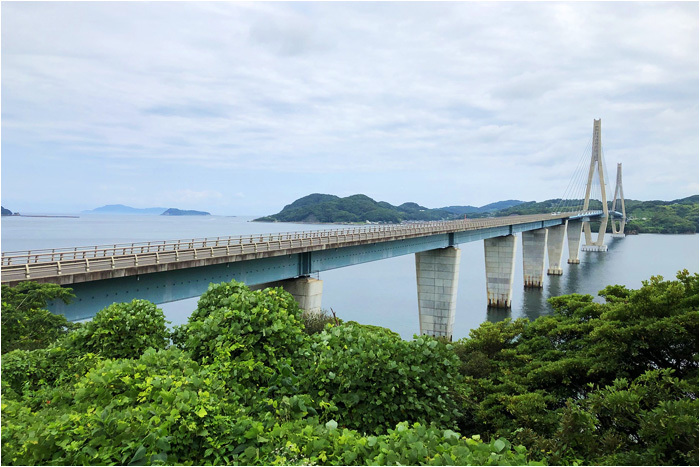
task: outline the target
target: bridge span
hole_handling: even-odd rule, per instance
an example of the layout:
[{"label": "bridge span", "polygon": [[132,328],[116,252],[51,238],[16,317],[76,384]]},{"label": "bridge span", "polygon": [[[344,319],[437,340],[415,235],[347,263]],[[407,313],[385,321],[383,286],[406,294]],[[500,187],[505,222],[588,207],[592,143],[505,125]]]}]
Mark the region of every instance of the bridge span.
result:
[{"label": "bridge span", "polygon": [[64,314],[73,321],[88,318],[110,303],[141,298],[161,303],[199,296],[213,283],[235,279],[251,286],[282,286],[293,294],[303,308],[311,311],[321,309],[322,281],[309,277],[318,272],[409,254],[415,254],[421,333],[451,337],[456,301],[460,251],[457,247],[460,243],[483,240],[485,247],[488,306],[510,307],[512,292],[516,247],[515,234],[522,234],[525,287],[542,287],[546,248],[549,256],[548,274],[561,274],[561,261],[567,229],[569,244],[569,263],[578,263],[578,253],[583,223],[603,216],[602,210],[395,225],[376,225],[328,230],[107,245],[2,253],[2,284],[14,285],[25,280],[54,283],[72,287],[77,298],[69,305],[58,302],[50,304],[51,311]]}]

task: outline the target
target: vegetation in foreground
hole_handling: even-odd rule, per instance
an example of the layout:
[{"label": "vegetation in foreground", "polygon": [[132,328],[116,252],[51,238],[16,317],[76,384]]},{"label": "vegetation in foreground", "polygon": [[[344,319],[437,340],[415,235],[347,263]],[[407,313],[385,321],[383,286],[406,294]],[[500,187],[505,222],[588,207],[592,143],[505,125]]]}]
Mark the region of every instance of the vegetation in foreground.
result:
[{"label": "vegetation in foreground", "polygon": [[[188,323],[169,332],[161,310],[141,299],[104,308],[88,323],[73,327],[43,312],[47,299],[67,299],[66,290],[32,283],[2,290],[2,461],[9,465],[186,464],[343,465],[502,465],[581,464],[698,465],[698,275],[682,271],[670,282],[654,276],[637,291],[611,285],[600,292],[606,303],[595,303],[592,296],[577,294],[550,299],[556,313],[536,319],[487,323],[453,344],[423,336],[406,342],[390,330],[329,318],[308,322],[291,296],[279,288],[254,291],[237,282],[212,285],[201,298]],[[43,330],[43,337],[27,331],[27,322]]]}]

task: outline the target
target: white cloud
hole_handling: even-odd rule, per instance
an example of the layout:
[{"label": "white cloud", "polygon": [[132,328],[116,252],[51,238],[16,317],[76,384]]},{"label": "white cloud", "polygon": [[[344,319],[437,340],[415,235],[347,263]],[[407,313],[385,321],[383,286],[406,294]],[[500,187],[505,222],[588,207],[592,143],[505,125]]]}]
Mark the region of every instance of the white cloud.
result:
[{"label": "white cloud", "polygon": [[[131,184],[155,200],[172,187],[157,179],[162,172],[195,188],[185,198],[226,207],[230,181],[265,213],[290,201],[291,186],[302,193],[333,179],[333,191],[355,193],[360,187],[388,200],[397,194],[426,205],[483,204],[502,198],[542,199],[561,196],[573,171],[590,136],[593,118],[603,118],[604,145],[611,164],[618,161],[638,169],[629,172],[629,198],[672,198],[691,194],[680,191],[698,185],[698,5],[693,3],[459,3],[185,3],[55,3],[2,3],[2,55],[3,198],[20,201],[31,196],[16,174],[51,167],[51,173],[38,174],[48,188],[77,172],[86,183],[62,188],[63,194],[77,204],[94,179],[104,177],[106,166],[122,184]],[[674,157],[675,165],[663,168],[678,177],[673,183],[653,185],[660,149]],[[275,184],[268,184],[262,173],[274,174]],[[64,164],[41,164],[51,158]]]}]

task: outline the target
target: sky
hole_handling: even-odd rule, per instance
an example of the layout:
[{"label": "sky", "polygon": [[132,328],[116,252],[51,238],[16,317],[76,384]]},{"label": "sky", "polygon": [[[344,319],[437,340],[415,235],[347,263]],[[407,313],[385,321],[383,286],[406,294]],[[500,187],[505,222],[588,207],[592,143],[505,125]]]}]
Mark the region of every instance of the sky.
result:
[{"label": "sky", "polygon": [[564,196],[591,139],[594,119],[602,119],[602,145],[613,188],[616,163],[622,163],[624,194],[629,199],[676,199],[699,193],[699,39],[697,2],[426,2],[272,2],[5,2],[1,3],[1,205],[19,212],[69,213],[109,204],[205,210],[217,215],[268,215],[310,192],[346,196],[359,193],[396,205],[410,201],[432,208],[453,205],[480,205],[508,199],[541,201]]}]

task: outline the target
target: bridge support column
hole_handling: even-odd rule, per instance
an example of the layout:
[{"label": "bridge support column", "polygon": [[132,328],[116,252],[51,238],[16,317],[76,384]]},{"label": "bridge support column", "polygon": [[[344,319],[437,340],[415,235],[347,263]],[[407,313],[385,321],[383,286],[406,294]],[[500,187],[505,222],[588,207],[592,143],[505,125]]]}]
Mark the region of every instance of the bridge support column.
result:
[{"label": "bridge support column", "polygon": [[305,311],[312,313],[320,313],[321,309],[322,292],[323,288],[323,281],[315,278],[306,276],[282,281],[278,285],[293,296],[298,303],[300,308]]},{"label": "bridge support column", "polygon": [[543,228],[535,230],[522,232],[523,260],[523,275],[525,287],[539,288],[543,287],[545,256],[545,252],[548,240],[548,229]]},{"label": "bridge support column", "polygon": [[420,329],[420,334],[425,334],[437,337],[446,337],[451,340],[455,315],[458,279],[461,250],[454,247],[438,249],[415,253]]},{"label": "bridge support column", "polygon": [[568,261],[569,264],[580,264],[579,253],[579,248],[581,237],[583,222],[578,220],[568,221],[567,232],[567,237],[569,254]]},{"label": "bridge support column", "polygon": [[508,235],[484,240],[486,273],[486,281],[488,304],[489,307],[507,308],[511,308],[513,277],[514,277],[515,257],[517,247],[515,235]]},{"label": "bridge support column", "polygon": [[581,251],[594,252],[608,252],[608,247],[603,242],[608,220],[608,216],[607,215],[602,218],[601,223],[596,241],[593,243],[590,222],[585,222],[583,228],[586,241],[584,245],[582,246]]},{"label": "bridge support column", "polygon": [[549,267],[547,271],[547,275],[563,275],[563,270],[561,264],[564,242],[565,235],[567,231],[567,223],[549,228],[549,234],[547,242],[547,246],[549,262]]}]

